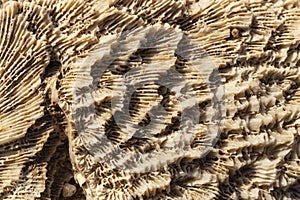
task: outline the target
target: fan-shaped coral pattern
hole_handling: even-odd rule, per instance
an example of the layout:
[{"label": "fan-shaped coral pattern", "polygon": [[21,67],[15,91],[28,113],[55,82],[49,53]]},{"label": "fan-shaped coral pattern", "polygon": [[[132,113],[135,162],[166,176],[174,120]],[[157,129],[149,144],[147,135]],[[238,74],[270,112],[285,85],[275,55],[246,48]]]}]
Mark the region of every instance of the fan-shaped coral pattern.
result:
[{"label": "fan-shaped coral pattern", "polygon": [[243,199],[300,199],[300,89],[299,55],[300,47],[300,5],[298,1],[232,0],[148,0],[0,0],[0,199],[7,199]]}]

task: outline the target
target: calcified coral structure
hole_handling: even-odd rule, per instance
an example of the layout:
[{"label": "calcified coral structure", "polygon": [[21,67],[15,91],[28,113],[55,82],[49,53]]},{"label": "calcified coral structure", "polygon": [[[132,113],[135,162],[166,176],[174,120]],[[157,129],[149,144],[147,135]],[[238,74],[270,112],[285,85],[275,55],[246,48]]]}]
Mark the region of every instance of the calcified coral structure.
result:
[{"label": "calcified coral structure", "polygon": [[296,0],[285,1],[249,0],[238,1],[228,0],[205,0],[195,1],[156,0],[115,1],[95,0],[0,0],[0,199],[196,199],[300,199],[300,71],[300,3]]}]

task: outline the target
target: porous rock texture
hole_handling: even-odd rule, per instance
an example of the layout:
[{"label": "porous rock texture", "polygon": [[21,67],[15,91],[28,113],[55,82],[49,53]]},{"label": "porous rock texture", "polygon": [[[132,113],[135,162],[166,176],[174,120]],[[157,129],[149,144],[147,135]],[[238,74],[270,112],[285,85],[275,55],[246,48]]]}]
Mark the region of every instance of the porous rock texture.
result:
[{"label": "porous rock texture", "polygon": [[281,1],[257,0],[107,0],[0,0],[0,199],[220,199],[300,199],[300,58],[300,4],[298,0]]}]

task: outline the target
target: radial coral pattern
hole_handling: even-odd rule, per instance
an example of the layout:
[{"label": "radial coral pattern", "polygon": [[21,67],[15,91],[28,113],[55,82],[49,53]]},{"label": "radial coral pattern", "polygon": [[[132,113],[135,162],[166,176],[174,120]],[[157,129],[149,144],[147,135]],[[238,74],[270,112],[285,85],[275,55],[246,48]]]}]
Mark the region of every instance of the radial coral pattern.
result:
[{"label": "radial coral pattern", "polygon": [[181,0],[108,0],[0,0],[0,199],[192,199],[300,199],[300,43],[300,3],[296,0],[287,1]]}]

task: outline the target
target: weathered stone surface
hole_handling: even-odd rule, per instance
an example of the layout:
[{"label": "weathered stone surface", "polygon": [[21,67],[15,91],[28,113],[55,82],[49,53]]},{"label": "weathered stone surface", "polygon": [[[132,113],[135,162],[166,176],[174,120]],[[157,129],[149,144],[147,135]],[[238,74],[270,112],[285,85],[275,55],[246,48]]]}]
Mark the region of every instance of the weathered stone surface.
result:
[{"label": "weathered stone surface", "polygon": [[0,0],[0,199],[195,199],[300,199],[300,193],[300,133],[300,74],[299,70],[300,32],[300,5],[297,0],[285,1],[245,0],[241,1],[225,0],[180,1],[170,0],[153,1],[139,0],[55,0]]}]

